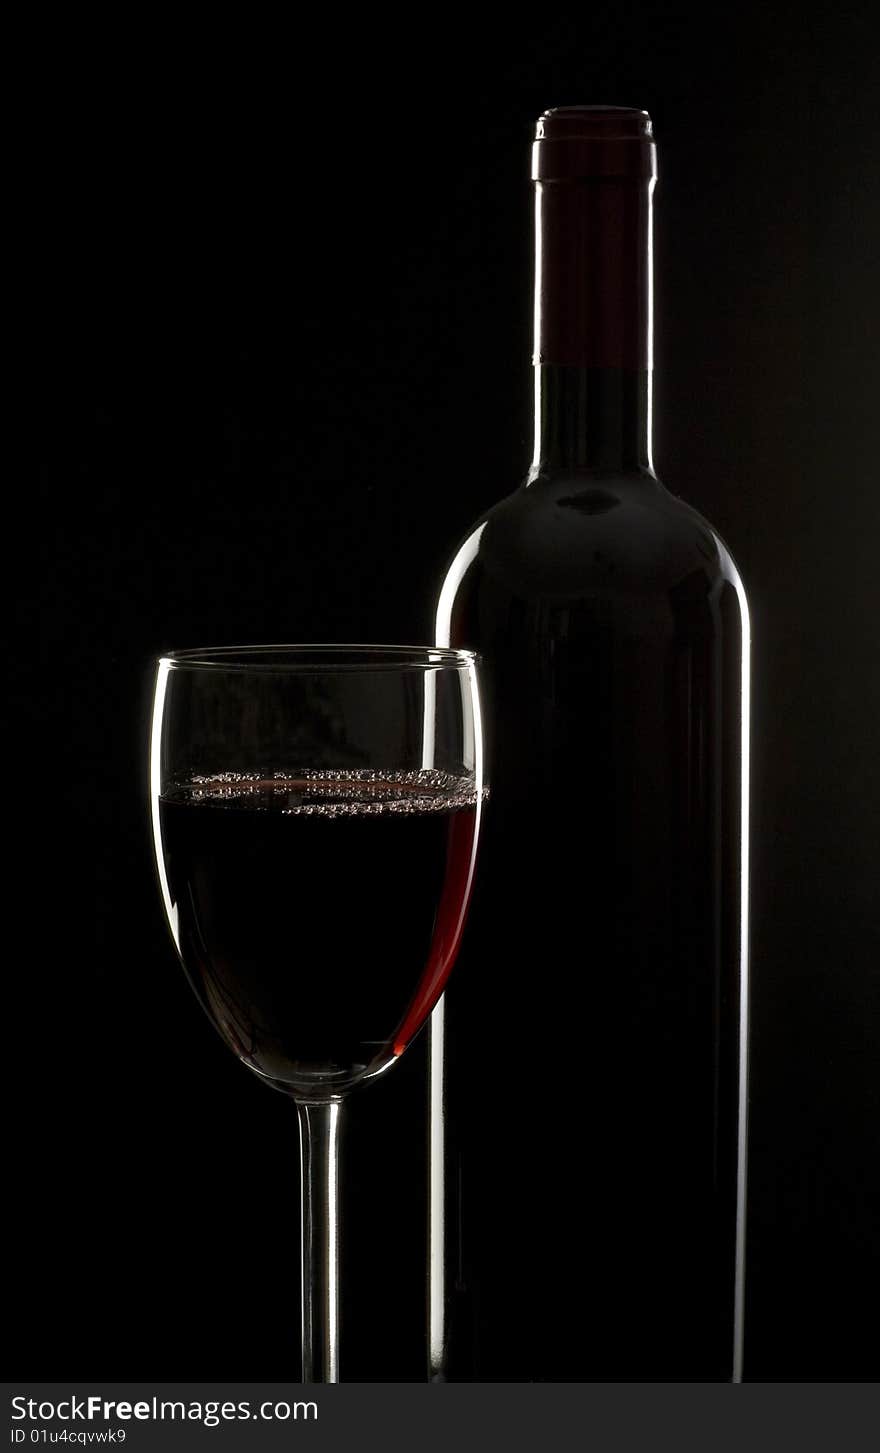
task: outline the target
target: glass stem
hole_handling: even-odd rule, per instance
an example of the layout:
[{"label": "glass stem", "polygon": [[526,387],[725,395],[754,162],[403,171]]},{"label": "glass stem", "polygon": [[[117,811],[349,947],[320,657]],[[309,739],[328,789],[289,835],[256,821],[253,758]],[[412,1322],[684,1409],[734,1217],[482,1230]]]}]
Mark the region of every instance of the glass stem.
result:
[{"label": "glass stem", "polygon": [[338,1331],[339,1313],[338,1279],[339,1261],[338,1192],[338,1148],[341,1105],[338,1101],[314,1104],[298,1103],[301,1158],[302,1213],[301,1222],[302,1286],[302,1374],[304,1383],[335,1383],[339,1381]]}]

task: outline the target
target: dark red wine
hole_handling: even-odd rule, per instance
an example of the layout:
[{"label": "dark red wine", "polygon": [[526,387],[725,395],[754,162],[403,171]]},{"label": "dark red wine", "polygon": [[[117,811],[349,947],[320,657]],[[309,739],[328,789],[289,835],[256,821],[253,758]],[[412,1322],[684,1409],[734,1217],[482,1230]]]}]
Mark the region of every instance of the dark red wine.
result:
[{"label": "dark red wine", "polygon": [[433,1256],[431,1341],[434,1375],[485,1380],[728,1380],[740,1376],[744,1236],[747,834],[748,616],[737,569],[717,532],[658,482],[651,462],[650,233],[655,150],[645,112],[569,107],[541,118],[537,141],[536,450],[526,482],[479,521],[450,566],[437,611],[437,640],[481,651],[493,790],[462,966],[432,1024],[433,1206]]},{"label": "dark red wine", "polygon": [[474,866],[478,803],[472,780],[437,771],[227,773],[190,779],[167,790],[158,801],[167,913],[183,965],[204,1008],[227,1043],[244,1063],[279,1089],[315,1100],[339,1093],[387,1068],[416,1034],[441,993],[458,948]]}]

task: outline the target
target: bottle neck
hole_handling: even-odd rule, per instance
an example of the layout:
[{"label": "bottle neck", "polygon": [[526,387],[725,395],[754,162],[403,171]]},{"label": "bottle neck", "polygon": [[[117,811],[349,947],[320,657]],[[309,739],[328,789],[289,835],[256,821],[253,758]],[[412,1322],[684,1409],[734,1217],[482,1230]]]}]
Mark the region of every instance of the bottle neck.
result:
[{"label": "bottle neck", "polygon": [[531,476],[567,470],[602,470],[610,472],[653,471],[651,444],[652,371],[535,364],[535,447]]},{"label": "bottle neck", "polygon": [[531,475],[567,469],[652,470],[652,178],[604,177],[536,183],[535,388],[535,450]]}]

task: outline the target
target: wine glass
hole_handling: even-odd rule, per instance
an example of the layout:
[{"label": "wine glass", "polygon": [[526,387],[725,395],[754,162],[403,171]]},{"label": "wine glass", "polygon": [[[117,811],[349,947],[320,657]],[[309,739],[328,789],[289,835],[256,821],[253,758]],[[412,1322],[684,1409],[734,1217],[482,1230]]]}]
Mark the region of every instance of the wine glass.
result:
[{"label": "wine glass", "polygon": [[339,1126],[346,1094],[389,1070],[424,1024],[444,987],[459,945],[469,902],[486,787],[476,660],[471,652],[430,647],[282,645],[176,650],[157,662],[151,741],[151,804],[155,855],[165,912],[182,965],[199,1000],[226,1044],[261,1080],[294,1098],[299,1115],[302,1181],[302,1349],[304,1382],[338,1382],[339,1220],[337,1189]]}]

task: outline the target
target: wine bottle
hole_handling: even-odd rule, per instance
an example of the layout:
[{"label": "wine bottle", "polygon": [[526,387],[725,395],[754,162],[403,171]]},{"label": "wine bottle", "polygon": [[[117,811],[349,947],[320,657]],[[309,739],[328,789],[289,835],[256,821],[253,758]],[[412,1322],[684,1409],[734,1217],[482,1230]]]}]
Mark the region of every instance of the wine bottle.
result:
[{"label": "wine bottle", "polygon": [[749,625],[744,589],[727,547],[704,519],[660,484],[652,464],[652,202],[657,163],[651,120],[644,110],[566,106],[539,119],[532,166],[536,193],[535,450],[525,482],[481,519],[454,556],[438,599],[436,640],[482,653],[492,782],[474,905],[458,970],[431,1021],[429,1110],[431,1133],[430,1356],[434,1378],[490,1380],[740,1380],[745,1226]]}]

